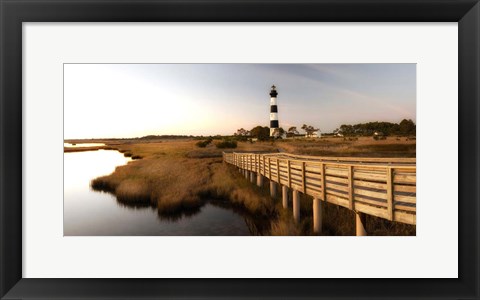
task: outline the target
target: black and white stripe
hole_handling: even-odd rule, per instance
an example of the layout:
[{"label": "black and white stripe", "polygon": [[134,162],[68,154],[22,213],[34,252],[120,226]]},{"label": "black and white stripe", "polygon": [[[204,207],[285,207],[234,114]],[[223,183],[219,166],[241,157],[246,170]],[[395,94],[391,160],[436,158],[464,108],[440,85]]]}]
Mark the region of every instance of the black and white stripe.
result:
[{"label": "black and white stripe", "polygon": [[275,133],[275,130],[279,128],[278,116],[278,112],[277,101],[276,99],[278,94],[275,86],[274,84],[271,88],[270,94],[271,98],[270,103],[270,136],[273,136],[279,132]]}]

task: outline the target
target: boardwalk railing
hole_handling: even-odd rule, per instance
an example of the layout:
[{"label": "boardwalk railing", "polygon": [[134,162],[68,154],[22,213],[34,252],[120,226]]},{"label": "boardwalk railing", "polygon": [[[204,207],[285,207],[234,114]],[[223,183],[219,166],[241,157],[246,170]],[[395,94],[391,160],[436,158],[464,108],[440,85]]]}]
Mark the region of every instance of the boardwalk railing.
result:
[{"label": "boardwalk railing", "polygon": [[224,153],[223,158],[225,162],[233,165],[248,173],[252,179],[255,174],[260,177],[264,177],[275,183],[280,184],[284,193],[290,188],[294,194],[300,192],[326,202],[345,207],[358,213],[362,213],[398,222],[409,224],[416,224],[416,158],[366,158],[301,156],[282,153],[267,154],[247,153]]}]

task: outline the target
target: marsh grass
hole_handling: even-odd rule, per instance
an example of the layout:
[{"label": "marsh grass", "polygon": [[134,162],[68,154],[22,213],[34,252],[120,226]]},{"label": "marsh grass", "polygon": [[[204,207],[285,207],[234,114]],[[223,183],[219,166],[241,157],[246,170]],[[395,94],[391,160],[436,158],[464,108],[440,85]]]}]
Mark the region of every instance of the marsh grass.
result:
[{"label": "marsh grass", "polygon": [[[115,194],[120,203],[137,207],[150,206],[157,209],[159,217],[166,220],[173,220],[196,213],[208,201],[221,205],[228,205],[221,201],[227,200],[230,207],[249,214],[259,220],[268,220],[269,227],[262,225],[259,234],[285,235],[312,235],[312,198],[304,195],[301,196],[301,224],[294,224],[290,202],[288,211],[282,208],[280,199],[271,200],[267,184],[260,188],[246,180],[235,168],[222,162],[221,151],[212,144],[204,148],[197,148],[194,140],[177,140],[154,143],[132,143],[108,145],[117,149],[122,153],[141,158],[130,161],[127,165],[117,167],[112,174],[94,179],[90,184],[93,189]],[[351,210],[324,202],[322,209],[324,218],[322,235],[355,235],[355,215]],[[338,148],[349,147],[349,142],[336,141],[312,142],[238,143],[238,151],[252,151],[267,152],[286,151],[298,153],[305,149],[318,149],[327,145]],[[367,232],[374,235],[415,235],[415,226],[391,222],[367,215]],[[368,143],[361,141],[354,141],[362,151],[369,151]],[[386,145],[375,149],[383,156]],[[385,142],[371,140],[370,143]],[[355,152],[360,155],[366,152]]]},{"label": "marsh grass", "polygon": [[260,196],[246,184],[238,183],[236,179],[230,175],[230,171],[227,166],[222,163],[221,152],[217,150],[209,149],[202,151],[195,151],[192,156],[193,143],[180,141],[155,145],[148,144],[142,145],[128,145],[130,153],[123,151],[125,155],[140,156],[145,157],[141,160],[136,160],[117,168],[112,174],[94,179],[90,184],[93,189],[114,193],[121,202],[146,203],[153,205],[158,208],[160,213],[172,213],[180,210],[191,209],[201,206],[205,197],[225,197],[229,199],[236,205],[244,205],[250,212],[263,214],[267,212],[266,199]]},{"label": "marsh grass", "polygon": [[312,139],[296,139],[284,140],[275,142],[278,148],[285,152],[302,155],[335,156],[374,157],[416,157],[416,144],[415,140],[398,139],[394,137],[389,137],[385,140],[374,140],[370,137],[360,137],[355,140],[346,140],[339,138],[324,138],[316,140]]}]

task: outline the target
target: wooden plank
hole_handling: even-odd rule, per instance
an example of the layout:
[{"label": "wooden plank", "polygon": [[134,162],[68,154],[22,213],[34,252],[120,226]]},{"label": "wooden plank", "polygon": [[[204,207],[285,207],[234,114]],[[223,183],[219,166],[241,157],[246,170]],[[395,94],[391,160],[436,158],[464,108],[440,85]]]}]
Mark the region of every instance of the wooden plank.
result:
[{"label": "wooden plank", "polygon": [[416,214],[400,211],[396,211],[395,214],[394,221],[403,223],[407,224],[416,225]]},{"label": "wooden plank", "polygon": [[306,177],[313,178],[321,180],[322,178],[322,174],[313,173],[306,171],[305,174]]},{"label": "wooden plank", "polygon": [[361,189],[357,188],[354,192],[356,195],[369,196],[367,197],[377,198],[383,200],[387,200],[388,195],[385,193],[376,191]]},{"label": "wooden plank", "polygon": [[317,163],[307,162],[305,166],[305,170],[308,172],[316,173],[321,174],[322,170],[321,164]]},{"label": "wooden plank", "polygon": [[396,166],[395,169],[396,172],[399,173],[416,173],[416,166],[407,166],[409,167],[403,166]]},{"label": "wooden plank", "polygon": [[305,180],[308,187],[310,184],[314,184],[320,186],[322,185],[320,184],[322,184],[320,179],[313,178],[307,177],[305,177]]},{"label": "wooden plank", "polygon": [[402,195],[394,194],[394,200],[399,202],[403,202],[412,204],[416,204],[416,196],[412,196]]},{"label": "wooden plank", "polygon": [[387,210],[384,208],[380,208],[366,204],[357,202],[355,206],[355,210],[359,212],[365,213],[371,215],[387,219],[388,215]]},{"label": "wooden plank", "polygon": [[387,195],[386,193],[387,199],[387,204],[388,218],[391,222],[394,218],[394,214],[393,197],[393,173],[391,168],[387,168]]},{"label": "wooden plank", "polygon": [[329,182],[334,182],[342,184],[348,185],[349,181],[348,178],[343,178],[331,176],[326,175],[325,178],[326,181]]},{"label": "wooden plank", "polygon": [[281,176],[280,179],[279,183],[282,185],[283,185],[287,186],[288,182],[286,178]]},{"label": "wooden plank", "polygon": [[[348,193],[343,193],[329,189],[327,186],[327,192],[326,190],[327,195],[333,195],[344,198],[346,201],[350,201],[348,199]],[[348,205],[347,207],[349,207]]]},{"label": "wooden plank", "polygon": [[335,184],[337,183],[329,182],[327,181],[325,184],[327,191],[330,189],[334,189],[345,192],[347,197],[349,194],[349,190],[350,190],[349,186],[341,185]]},{"label": "wooden plank", "polygon": [[416,212],[416,206],[411,206],[399,204],[395,204],[395,209],[397,210],[401,210],[413,212]]},{"label": "wooden plank", "polygon": [[326,173],[326,175],[333,175],[346,178],[347,176],[348,178],[348,170],[346,169],[335,168],[329,167],[327,164],[327,167],[325,171]]},{"label": "wooden plank", "polygon": [[320,197],[322,194],[322,192],[314,189],[311,189],[307,187],[307,194],[313,197]]},{"label": "wooden plank", "polygon": [[372,205],[384,207],[386,208],[387,207],[386,202],[382,202],[381,200],[377,199],[377,200],[370,198],[365,197],[361,195],[355,194],[354,197],[355,203],[361,202],[366,203]]},{"label": "wooden plank", "polygon": [[387,184],[375,182],[371,182],[358,180],[354,180],[354,186],[361,187],[373,188],[378,189],[386,190],[387,186]]},{"label": "wooden plank", "polygon": [[348,208],[349,204],[348,199],[347,199],[330,194],[326,194],[326,201],[330,203],[338,205],[344,207]]},{"label": "wooden plank", "polygon": [[302,166],[302,162],[297,162],[291,161],[290,167],[292,168],[290,169],[301,171]]},{"label": "wooden plank", "polygon": [[300,183],[292,182],[291,184],[291,188],[295,190],[299,191],[303,188],[302,187]]},{"label": "wooden plank", "polygon": [[317,190],[317,191],[321,192],[321,186],[317,185],[309,184],[308,183],[306,188],[309,189]]},{"label": "wooden plank", "polygon": [[394,187],[394,192],[403,192],[412,193],[416,193],[416,186],[407,185],[403,185],[395,184]]},{"label": "wooden plank", "polygon": [[301,181],[302,180],[302,176],[301,174],[291,173],[290,171],[290,176],[292,179],[293,181],[293,179]]},{"label": "wooden plank", "polygon": [[412,173],[411,174],[405,173],[397,174],[399,173],[395,172],[394,179],[394,183],[405,183],[416,184],[416,174]]},{"label": "wooden plank", "polygon": [[386,182],[386,171],[384,174],[376,172],[356,171],[354,175],[354,179],[358,179],[370,181],[377,181]]},{"label": "wooden plank", "polygon": [[302,161],[295,161],[291,160],[290,163],[291,168],[294,169],[301,170],[302,165]]}]

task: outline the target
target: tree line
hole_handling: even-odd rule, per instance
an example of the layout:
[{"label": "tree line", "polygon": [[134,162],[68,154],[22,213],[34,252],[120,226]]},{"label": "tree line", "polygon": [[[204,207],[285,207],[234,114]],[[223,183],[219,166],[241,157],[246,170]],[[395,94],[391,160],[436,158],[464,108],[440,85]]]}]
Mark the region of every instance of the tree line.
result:
[{"label": "tree line", "polygon": [[[261,141],[263,141],[271,139],[270,134],[270,128],[266,126],[254,126],[251,130],[247,130],[243,128],[238,129],[234,134],[234,137],[238,140],[246,140],[250,138],[255,138]],[[296,126],[292,126],[286,131],[281,127],[275,130],[274,135],[278,137],[286,136],[287,137],[292,137],[300,135],[299,131],[298,131]],[[320,129],[314,127],[314,126],[303,124],[301,128],[306,132],[306,136],[311,136],[315,132]]]},{"label": "tree line", "polygon": [[334,134],[340,134],[344,136],[371,136],[375,134],[375,133],[383,135],[398,135],[407,136],[416,135],[416,126],[414,122],[410,119],[403,119],[400,123],[380,122],[373,122],[363,123],[352,125],[343,124],[338,128],[333,131]]}]

